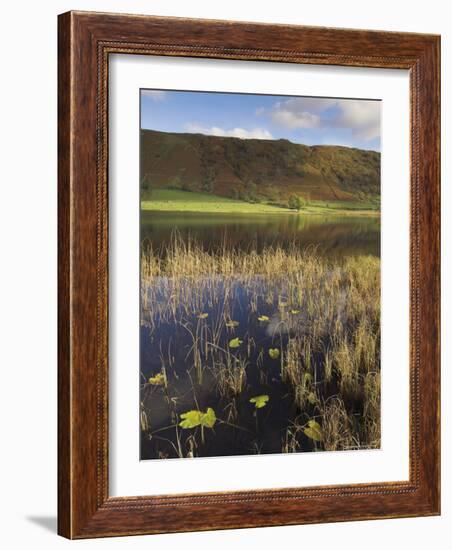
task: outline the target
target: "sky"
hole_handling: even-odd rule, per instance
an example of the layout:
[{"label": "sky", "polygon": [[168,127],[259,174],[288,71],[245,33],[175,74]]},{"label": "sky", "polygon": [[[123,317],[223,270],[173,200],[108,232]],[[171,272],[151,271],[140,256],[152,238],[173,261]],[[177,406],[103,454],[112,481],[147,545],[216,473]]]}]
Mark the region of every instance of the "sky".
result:
[{"label": "sky", "polygon": [[295,143],[310,145],[339,145],[380,151],[380,118],[381,102],[375,100],[325,98],[206,92],[151,90],[143,90],[141,92],[141,128],[170,132],[179,132],[200,133],[208,135],[238,137],[244,139],[287,139]]}]

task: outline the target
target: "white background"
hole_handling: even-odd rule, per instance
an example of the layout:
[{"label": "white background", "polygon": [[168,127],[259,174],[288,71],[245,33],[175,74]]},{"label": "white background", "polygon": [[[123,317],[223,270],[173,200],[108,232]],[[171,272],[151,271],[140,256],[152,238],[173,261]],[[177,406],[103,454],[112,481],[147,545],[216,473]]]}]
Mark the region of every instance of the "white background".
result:
[{"label": "white background", "polygon": [[[225,60],[208,60],[116,55],[110,61],[110,162],[109,166],[110,236],[110,394],[110,449],[110,492],[113,496],[202,492],[408,480],[408,467],[409,309],[409,84],[408,71],[311,66]],[[139,363],[139,209],[138,115],[139,109],[139,88],[153,87],[166,89],[178,88],[205,90],[316,95],[381,99],[382,147],[382,441],[380,450],[234,457],[139,461],[138,457]]]},{"label": "white background", "polygon": [[[231,531],[100,540],[71,543],[55,536],[56,494],[56,82],[56,14],[71,9],[82,9],[212,18],[438,33],[442,33],[443,131],[443,182],[450,182],[452,165],[445,152],[451,150],[451,124],[450,87],[452,76],[452,17],[447,11],[449,2],[439,0],[402,2],[381,0],[377,3],[355,0],[304,2],[289,0],[249,2],[230,0],[226,2],[170,0],[154,1],[65,1],[9,2],[2,6],[2,84],[0,88],[1,178],[0,222],[1,226],[0,345],[1,380],[0,385],[1,451],[0,455],[1,535],[2,546],[9,549],[35,547],[50,549],[75,545],[85,548],[147,548],[151,546],[179,546],[185,549],[238,548],[288,546],[343,549],[362,545],[369,549],[403,545],[412,549],[449,548],[452,522],[451,409],[452,374],[448,366],[451,360],[452,303],[450,285],[445,284],[443,290],[443,513],[442,517]],[[443,184],[443,282],[452,278],[452,190],[450,185]]]}]

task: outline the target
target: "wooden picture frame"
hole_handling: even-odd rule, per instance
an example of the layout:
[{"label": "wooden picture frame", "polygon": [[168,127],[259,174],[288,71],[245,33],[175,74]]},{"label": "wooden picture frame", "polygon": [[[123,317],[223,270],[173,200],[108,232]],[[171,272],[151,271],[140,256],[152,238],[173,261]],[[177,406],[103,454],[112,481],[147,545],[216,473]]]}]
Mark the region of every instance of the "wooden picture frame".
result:
[{"label": "wooden picture frame", "polygon": [[[250,527],[435,515],[440,514],[440,344],[439,340],[440,290],[440,37],[432,35],[245,23],[82,12],[69,12],[59,16],[58,171],[58,282],[59,304],[58,327],[58,458],[58,533],[68,538],[79,538]],[[108,483],[108,67],[110,53],[250,60],[312,64],[407,69],[410,74],[411,140],[410,271],[410,434],[409,481],[200,494],[189,494],[143,497],[109,497]]]}]

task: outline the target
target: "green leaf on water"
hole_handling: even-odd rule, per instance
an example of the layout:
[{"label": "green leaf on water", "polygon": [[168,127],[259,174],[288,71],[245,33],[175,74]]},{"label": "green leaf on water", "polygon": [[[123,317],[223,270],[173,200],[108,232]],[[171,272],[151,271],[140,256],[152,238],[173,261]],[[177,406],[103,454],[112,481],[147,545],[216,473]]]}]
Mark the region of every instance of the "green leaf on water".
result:
[{"label": "green leaf on water", "polygon": [[238,348],[243,342],[243,340],[241,340],[237,337],[235,338],[230,340],[229,343],[229,347],[232,348]]},{"label": "green leaf on water", "polygon": [[266,406],[266,405],[269,400],[269,396],[267,395],[261,395],[250,398],[250,403],[254,403],[256,409],[262,408]]},{"label": "green leaf on water", "polygon": [[237,328],[235,327],[239,326],[239,322],[234,320],[230,320],[225,323],[226,327],[231,328]]},{"label": "green leaf on water", "polygon": [[315,393],[314,392],[310,392],[308,396],[308,401],[311,405],[315,405],[317,402],[317,397]]},{"label": "green leaf on water", "polygon": [[213,428],[216,422],[216,415],[213,409],[209,407],[205,413],[197,410],[192,410],[181,414],[180,416],[182,420],[178,425],[184,429],[192,429],[198,426],[201,426],[209,428]]},{"label": "green leaf on water", "polygon": [[258,317],[258,321],[263,322],[268,322],[270,320],[268,316],[264,315],[262,315]]},{"label": "green leaf on water", "polygon": [[315,441],[319,442],[323,440],[323,432],[322,428],[319,423],[314,420],[310,420],[309,422],[308,420],[308,425],[304,430],[305,435],[314,440]]},{"label": "green leaf on water", "polygon": [[187,412],[180,415],[181,419],[183,419],[179,424],[179,426],[185,429],[191,429],[196,427],[201,424],[201,419],[202,413],[197,410],[192,410]]},{"label": "green leaf on water", "polygon": [[270,348],[268,351],[270,358],[275,359],[279,358],[280,354],[280,352],[278,348]]},{"label": "green leaf on water", "polygon": [[163,373],[158,373],[154,376],[149,378],[148,383],[152,385],[164,385],[165,383],[165,377]]},{"label": "green leaf on water", "polygon": [[208,428],[212,428],[215,424],[216,420],[216,415],[213,409],[209,407],[206,413],[202,415],[201,420],[201,424],[206,427]]},{"label": "green leaf on water", "polygon": [[290,312],[292,315],[296,315],[299,314],[301,310],[297,309],[294,309],[290,310]]},{"label": "green leaf on water", "polygon": [[208,317],[208,313],[201,313],[197,316],[198,318],[199,319],[206,319]]}]

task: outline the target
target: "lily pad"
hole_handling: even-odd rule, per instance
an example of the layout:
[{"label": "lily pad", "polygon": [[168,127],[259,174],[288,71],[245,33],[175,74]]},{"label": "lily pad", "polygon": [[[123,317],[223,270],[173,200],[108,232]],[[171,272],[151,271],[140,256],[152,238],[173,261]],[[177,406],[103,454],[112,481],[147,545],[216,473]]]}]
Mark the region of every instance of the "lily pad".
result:
[{"label": "lily pad", "polygon": [[279,358],[280,354],[280,350],[277,348],[270,348],[268,351],[269,355],[272,359],[276,359]]},{"label": "lily pad", "polygon": [[250,403],[254,403],[256,409],[262,408],[266,406],[266,405],[269,400],[269,396],[264,394],[265,395],[261,395],[250,398]]},{"label": "lily pad", "polygon": [[158,373],[154,376],[149,378],[148,383],[152,385],[164,385],[165,383],[165,378],[164,374],[160,372],[161,373]]},{"label": "lily pad", "polygon": [[184,429],[192,429],[198,426],[201,426],[209,428],[213,428],[216,422],[216,415],[213,409],[209,407],[206,412],[206,413],[196,410],[187,411],[186,413],[182,413],[180,416],[182,420],[178,425]]},{"label": "lily pad", "polygon": [[320,424],[314,420],[310,420],[309,422],[308,420],[308,425],[304,430],[305,435],[314,440],[315,441],[319,442],[323,440],[323,432],[322,428]]},{"label": "lily pad", "polygon": [[199,320],[200,319],[204,319],[208,318],[208,315],[210,314],[206,313],[201,313],[197,316]]},{"label": "lily pad", "polygon": [[197,410],[192,410],[187,412],[180,415],[182,420],[179,424],[179,426],[185,429],[191,429],[201,425],[201,417],[203,413]]},{"label": "lily pad", "polygon": [[271,319],[269,317],[265,315],[262,315],[258,317],[258,321],[263,322],[267,322]]},{"label": "lily pad", "polygon": [[240,323],[239,322],[234,320],[230,320],[225,323],[226,327],[230,328],[234,328],[238,327]]},{"label": "lily pad", "polygon": [[294,309],[290,310],[290,312],[292,315],[296,315],[299,314],[301,310],[297,309]]},{"label": "lily pad", "polygon": [[206,413],[202,415],[201,420],[201,424],[206,427],[208,428],[212,428],[215,424],[216,420],[216,415],[213,409],[209,407]]},{"label": "lily pad", "polygon": [[233,348],[238,348],[243,342],[243,340],[242,340],[237,337],[235,338],[230,340],[229,343],[229,347],[235,349]]}]

